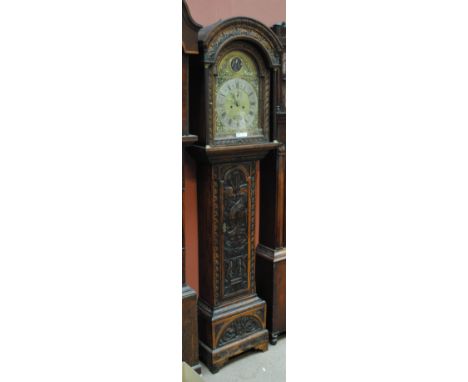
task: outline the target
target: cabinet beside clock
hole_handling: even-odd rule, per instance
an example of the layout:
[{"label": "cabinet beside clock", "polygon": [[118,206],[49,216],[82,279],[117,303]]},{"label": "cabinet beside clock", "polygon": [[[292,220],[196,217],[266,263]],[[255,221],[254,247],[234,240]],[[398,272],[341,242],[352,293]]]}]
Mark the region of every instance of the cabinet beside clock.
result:
[{"label": "cabinet beside clock", "polygon": [[242,16],[218,22],[199,31],[200,54],[191,63],[190,72],[195,80],[190,89],[190,100],[192,108],[190,123],[190,133],[198,135],[199,141],[189,149],[199,164],[197,171],[199,231],[199,260],[200,284],[198,310],[199,325],[200,357],[212,372],[216,372],[231,357],[249,349],[268,350],[268,332],[266,328],[266,302],[257,296],[255,276],[255,192],[257,161],[263,158],[280,144],[271,140],[270,132],[276,129],[276,110],[278,76],[281,60],[281,43],[271,30],[256,20]]},{"label": "cabinet beside clock", "polygon": [[257,250],[257,287],[258,293],[267,303],[267,327],[269,331],[271,344],[276,344],[279,335],[286,331],[286,96],[286,23],[274,25],[272,29],[279,38],[283,45],[281,73],[277,91],[279,96],[276,111],[277,128],[275,134],[272,138],[280,142],[281,146],[277,149],[269,153],[265,159],[261,161],[260,171],[262,175],[260,191],[260,238]]},{"label": "cabinet beside clock", "polygon": [[[197,303],[198,299],[195,290],[186,282],[185,253],[185,218],[184,214],[185,186],[185,179],[182,165],[182,360],[191,366],[196,372],[201,373],[201,366],[199,362],[198,341],[198,318]],[[182,3],[182,106],[182,163],[184,164],[186,154],[184,149],[188,146],[196,142],[197,136],[189,133],[189,80],[190,76],[189,67],[189,62],[194,56],[198,54],[198,31],[201,27],[192,18],[185,0]]]}]

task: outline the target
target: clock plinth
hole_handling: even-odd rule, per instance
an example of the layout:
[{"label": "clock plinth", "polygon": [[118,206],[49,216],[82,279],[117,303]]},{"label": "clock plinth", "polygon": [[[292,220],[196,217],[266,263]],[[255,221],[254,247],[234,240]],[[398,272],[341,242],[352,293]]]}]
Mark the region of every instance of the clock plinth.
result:
[{"label": "clock plinth", "polygon": [[223,307],[211,308],[200,300],[199,305],[199,321],[200,343],[199,351],[201,360],[209,367],[212,372],[216,372],[232,357],[242,353],[247,350],[252,349],[263,351],[268,350],[268,331],[265,326],[266,320],[266,303],[257,296],[253,297],[237,303]]}]

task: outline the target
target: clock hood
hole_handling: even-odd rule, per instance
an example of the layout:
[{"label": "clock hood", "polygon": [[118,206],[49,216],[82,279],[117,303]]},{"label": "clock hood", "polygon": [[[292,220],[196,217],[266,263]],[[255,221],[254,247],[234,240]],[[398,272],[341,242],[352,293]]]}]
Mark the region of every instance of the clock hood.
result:
[{"label": "clock hood", "polygon": [[281,55],[283,48],[279,38],[274,34],[272,30],[262,23],[254,19],[246,17],[236,17],[219,21],[203,28],[199,31],[198,38],[200,47],[203,51],[202,60],[206,63],[214,63],[218,54],[226,44],[236,41],[248,41],[259,47],[263,53],[270,67],[279,67]]}]

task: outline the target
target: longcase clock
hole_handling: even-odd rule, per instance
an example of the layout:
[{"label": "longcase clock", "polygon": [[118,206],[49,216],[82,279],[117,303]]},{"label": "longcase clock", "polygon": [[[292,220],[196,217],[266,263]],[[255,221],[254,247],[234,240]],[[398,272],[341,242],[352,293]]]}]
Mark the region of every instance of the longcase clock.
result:
[{"label": "longcase clock", "polygon": [[281,43],[272,31],[260,22],[249,18],[239,17],[218,22],[199,31],[200,54],[191,65],[191,74],[195,82],[191,84],[190,94],[191,106],[190,133],[198,135],[199,141],[190,150],[198,162],[197,178],[198,182],[199,254],[200,288],[198,305],[200,357],[214,373],[231,357],[252,348],[265,351],[268,347],[268,332],[266,328],[266,303],[256,295],[255,266],[255,233],[256,175],[257,161],[280,145],[271,139],[271,133],[276,127],[277,84],[279,75],[281,51]]}]

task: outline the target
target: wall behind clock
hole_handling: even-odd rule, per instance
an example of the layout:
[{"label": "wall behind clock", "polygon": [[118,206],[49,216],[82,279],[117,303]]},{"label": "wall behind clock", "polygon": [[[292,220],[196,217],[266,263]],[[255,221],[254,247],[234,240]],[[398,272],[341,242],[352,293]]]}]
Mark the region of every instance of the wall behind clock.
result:
[{"label": "wall behind clock", "polygon": [[268,26],[271,26],[276,23],[286,21],[286,0],[186,0],[192,16],[197,22],[205,26],[213,23],[219,20],[237,16],[245,16],[254,18],[262,22]]},{"label": "wall behind clock", "polygon": [[[191,15],[196,22],[204,26],[211,24],[219,20],[237,16],[244,16],[254,18],[269,26],[286,21],[286,0],[187,0]],[[198,292],[199,279],[198,256],[197,194],[196,185],[196,163],[187,155],[184,165],[185,179],[185,240],[186,262],[186,280],[188,284]],[[256,245],[258,243],[259,234],[258,229],[259,223],[258,219],[259,215],[259,201],[257,198],[256,205],[257,209],[256,214],[257,220],[255,236]],[[260,180],[257,176],[256,184],[257,188],[256,194],[259,195],[259,186]],[[257,165],[257,175],[260,175],[260,169]]]}]

